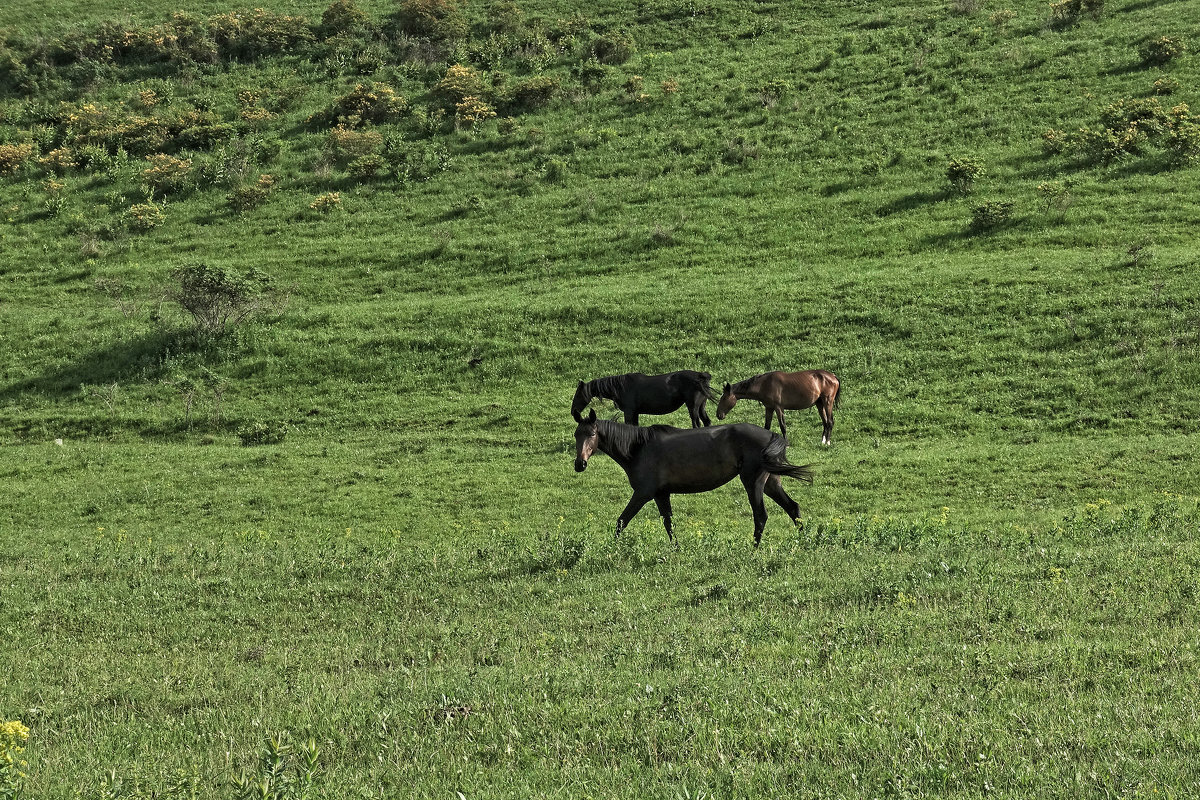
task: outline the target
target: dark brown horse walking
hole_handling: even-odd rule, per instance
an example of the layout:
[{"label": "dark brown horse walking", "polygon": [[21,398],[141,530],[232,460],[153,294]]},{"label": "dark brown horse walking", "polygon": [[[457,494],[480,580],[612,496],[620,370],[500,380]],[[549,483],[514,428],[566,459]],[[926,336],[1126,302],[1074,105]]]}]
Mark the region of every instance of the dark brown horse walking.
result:
[{"label": "dark brown horse walking", "polygon": [[833,410],[838,407],[840,392],[840,381],[833,373],[823,370],[811,370],[800,372],[768,372],[733,384],[725,383],[717,408],[717,418],[722,421],[740,399],[751,399],[762,403],[766,408],[765,427],[770,430],[773,415],[777,417],[781,431],[786,439],[787,434],[783,413],[785,409],[805,409],[816,405],[823,424],[822,445],[831,444],[831,433],[834,423]]},{"label": "dark brown horse walking", "polygon": [[706,410],[706,400],[717,400],[710,386],[711,375],[706,372],[683,370],[666,374],[650,376],[640,373],[631,373],[600,378],[587,382],[580,381],[572,403],[572,416],[578,420],[591,400],[598,397],[612,400],[623,413],[626,424],[637,425],[640,414],[664,414],[672,412],[686,404],[690,415],[693,428],[712,425]]},{"label": "dark brown horse walking", "polygon": [[764,502],[764,494],[781,506],[796,525],[800,525],[799,506],[784,490],[779,476],[784,475],[811,483],[813,477],[809,467],[789,464],[785,457],[787,442],[783,437],[749,424],[734,424],[692,429],[682,429],[658,425],[643,428],[605,420],[597,420],[594,408],[586,419],[577,415],[575,471],[582,472],[596,450],[608,454],[625,470],[634,494],[618,518],[616,532],[618,536],[643,506],[651,500],[656,502],[669,538],[673,543],[671,493],[701,493],[717,488],[737,477],[741,478],[753,510],[755,547],[759,545],[767,517]]}]

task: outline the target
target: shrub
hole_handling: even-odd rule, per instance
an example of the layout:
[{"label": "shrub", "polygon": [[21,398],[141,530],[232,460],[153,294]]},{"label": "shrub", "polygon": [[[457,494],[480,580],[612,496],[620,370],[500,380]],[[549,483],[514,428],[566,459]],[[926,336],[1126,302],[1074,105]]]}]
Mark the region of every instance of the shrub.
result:
[{"label": "shrub", "polygon": [[1156,135],[1164,131],[1170,124],[1171,116],[1162,106],[1157,97],[1123,99],[1106,107],[1100,114],[1100,121],[1107,128],[1115,130],[1136,126],[1150,135]]},{"label": "shrub", "polygon": [[381,123],[394,120],[409,110],[409,105],[407,100],[386,83],[375,82],[369,86],[362,83],[356,84],[353,90],[346,95],[338,99],[327,113],[333,121],[355,126],[365,123]]},{"label": "shrub", "polygon": [[396,25],[402,33],[414,36],[440,40],[465,38],[468,31],[468,25],[459,0],[401,0],[399,7],[393,18]]},{"label": "shrub", "polygon": [[1071,141],[1069,136],[1063,131],[1056,129],[1048,129],[1042,136],[1042,144],[1044,152],[1048,154],[1061,154],[1067,150]]},{"label": "shrub", "polygon": [[387,163],[383,156],[379,154],[370,154],[358,158],[350,162],[346,170],[353,176],[362,179],[368,179],[372,178],[386,170]]},{"label": "shrub", "polygon": [[161,206],[154,203],[132,204],[127,213],[127,221],[131,230],[142,232],[150,230],[161,225],[165,220],[165,214]]},{"label": "shrub", "polygon": [[368,25],[370,20],[368,14],[364,11],[352,0],[334,0],[323,12],[317,31],[322,39],[327,39]]},{"label": "shrub", "polygon": [[189,159],[182,159],[163,154],[156,154],[145,157],[151,165],[142,172],[142,179],[144,183],[155,191],[161,193],[168,193],[176,191],[185,186],[191,172],[193,162]]},{"label": "shrub", "polygon": [[988,201],[972,208],[972,215],[971,228],[976,231],[992,230],[1010,221],[1014,208],[1014,202]]},{"label": "shrub", "polygon": [[1074,26],[1085,14],[1096,20],[1103,13],[1104,0],[1054,0],[1050,3],[1051,17],[1051,26],[1058,28],[1064,28]]},{"label": "shrub", "polygon": [[1155,80],[1152,89],[1154,94],[1158,96],[1170,95],[1176,93],[1181,87],[1180,82],[1175,78],[1168,76]]},{"label": "shrub", "polygon": [[1180,120],[1172,127],[1165,140],[1165,147],[1173,164],[1180,166],[1187,166],[1200,162],[1200,124],[1186,120]]},{"label": "shrub", "polygon": [[635,41],[632,35],[626,31],[614,31],[598,37],[593,42],[591,48],[592,56],[601,64],[617,65],[622,64],[629,60],[636,51]]},{"label": "shrub", "polygon": [[0,144],[0,175],[6,175],[15,173],[33,157],[35,150],[34,146],[28,142],[18,144]]},{"label": "shrub", "polygon": [[383,135],[375,130],[356,131],[340,125],[330,131],[327,141],[327,148],[336,157],[346,160],[362,157],[379,151],[383,143]]},{"label": "shrub", "polygon": [[330,192],[317,197],[310,203],[309,208],[320,213],[328,213],[341,208],[341,200],[339,192]]},{"label": "shrub", "polygon": [[1106,164],[1141,152],[1148,139],[1147,134],[1134,123],[1122,128],[1105,128],[1096,130],[1086,127],[1080,128],[1072,138],[1073,147],[1089,162]]},{"label": "shrub", "polygon": [[524,13],[513,0],[495,0],[486,9],[486,17],[489,29],[494,32],[499,33],[515,34],[522,30],[524,23]]},{"label": "shrub", "polygon": [[201,263],[178,268],[170,274],[175,284],[165,293],[193,319],[195,333],[215,339],[223,336],[232,328],[258,314],[274,302],[269,278],[258,272],[243,273],[220,267],[213,267]]},{"label": "shrub", "polygon": [[1150,65],[1164,65],[1185,53],[1187,49],[1186,44],[1181,38],[1170,36],[1159,36],[1142,43],[1138,48],[1138,52],[1143,64]]},{"label": "shrub", "polygon": [[[238,430],[237,434],[243,446],[256,446],[282,443],[286,438],[291,426],[282,421],[272,421],[256,420],[242,425]],[[251,789],[257,789],[253,784],[248,784]],[[246,797],[256,796],[247,793]]]},{"label": "shrub", "polygon": [[561,86],[557,79],[549,76],[539,75],[516,81],[505,89],[505,104],[511,110],[532,110],[546,105],[558,92]]},{"label": "shrub", "polygon": [[226,58],[233,59],[253,60],[264,56],[286,52],[315,39],[304,17],[283,15],[259,7],[250,12],[229,12],[208,18],[208,30],[220,53]]},{"label": "shrub", "polygon": [[1074,200],[1071,191],[1072,185],[1070,181],[1048,181],[1037,185],[1037,191],[1042,201],[1043,207],[1048,214],[1053,214],[1060,222],[1065,216],[1067,211],[1073,204]]},{"label": "shrub", "polygon": [[26,774],[22,771],[28,764],[22,757],[29,734],[29,728],[19,721],[8,721],[0,723],[0,797],[9,798],[22,798]]},{"label": "shrub", "polygon": [[60,175],[78,166],[74,152],[70,148],[64,147],[60,147],[52,150],[38,160],[38,163],[50,171]]},{"label": "shrub", "polygon": [[460,64],[456,64],[449,67],[441,80],[435,85],[433,92],[449,106],[454,106],[461,102],[467,97],[477,97],[483,94],[484,89],[482,80],[477,71],[470,67]]},{"label": "shrub", "polygon": [[975,182],[983,178],[987,172],[981,162],[972,158],[951,158],[948,162],[946,170],[946,177],[954,191],[963,195],[970,194],[974,189]]},{"label": "shrub", "polygon": [[468,96],[455,106],[455,127],[471,129],[479,123],[496,116],[495,110],[478,97]]},{"label": "shrub", "polygon": [[267,200],[274,187],[274,180],[273,176],[265,174],[260,176],[256,182],[237,186],[226,198],[228,205],[234,210],[240,212],[246,212],[259,207]]}]

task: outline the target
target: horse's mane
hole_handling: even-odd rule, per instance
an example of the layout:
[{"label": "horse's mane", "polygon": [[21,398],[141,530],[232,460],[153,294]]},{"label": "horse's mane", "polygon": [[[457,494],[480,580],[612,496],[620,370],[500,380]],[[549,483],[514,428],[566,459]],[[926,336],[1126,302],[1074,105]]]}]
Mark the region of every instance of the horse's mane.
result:
[{"label": "horse's mane", "polygon": [[756,384],[768,373],[762,373],[752,377],[732,384],[731,388],[734,394],[741,394],[748,390],[754,390]]},{"label": "horse's mane", "polygon": [[615,375],[592,380],[585,385],[590,396],[588,400],[598,397],[611,400],[619,399],[623,392],[627,375]]},{"label": "horse's mane", "polygon": [[636,426],[608,420],[598,420],[597,424],[604,440],[611,451],[625,458],[631,458],[642,445],[651,440],[660,436],[681,431],[682,429],[666,425]]}]

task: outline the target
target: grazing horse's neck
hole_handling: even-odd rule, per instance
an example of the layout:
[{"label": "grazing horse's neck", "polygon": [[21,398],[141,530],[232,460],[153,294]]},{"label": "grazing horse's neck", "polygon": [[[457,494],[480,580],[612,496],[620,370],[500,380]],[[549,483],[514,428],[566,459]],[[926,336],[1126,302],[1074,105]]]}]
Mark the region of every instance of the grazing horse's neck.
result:
[{"label": "grazing horse's neck", "polygon": [[617,400],[621,397],[623,386],[622,376],[612,376],[608,377],[595,379],[587,384],[586,388],[589,394],[589,400],[598,397],[611,400]]},{"label": "grazing horse's neck", "polygon": [[600,434],[598,448],[627,470],[643,444],[652,436],[654,430],[601,419],[598,424]]},{"label": "grazing horse's neck", "polygon": [[732,386],[732,393],[736,395],[740,398],[756,399],[760,391],[759,386],[762,376],[756,376],[739,382]]}]

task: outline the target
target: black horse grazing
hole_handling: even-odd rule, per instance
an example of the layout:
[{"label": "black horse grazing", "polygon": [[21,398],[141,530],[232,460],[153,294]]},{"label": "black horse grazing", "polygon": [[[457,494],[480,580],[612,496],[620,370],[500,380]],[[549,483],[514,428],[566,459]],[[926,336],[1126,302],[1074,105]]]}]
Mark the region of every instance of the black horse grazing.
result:
[{"label": "black horse grazing", "polygon": [[693,428],[712,425],[706,410],[706,400],[718,400],[710,385],[711,375],[706,372],[683,370],[666,374],[650,376],[640,373],[631,373],[600,378],[587,382],[580,381],[572,403],[572,416],[578,420],[591,400],[598,397],[612,400],[623,413],[626,424],[637,425],[640,414],[667,414],[687,404]]},{"label": "black horse grazing", "polygon": [[589,458],[598,450],[609,455],[625,470],[634,494],[619,517],[616,529],[617,536],[650,499],[656,502],[669,538],[673,542],[670,495],[674,493],[699,493],[717,488],[739,476],[745,487],[753,510],[755,547],[759,545],[767,517],[763,497],[770,496],[799,527],[799,506],[784,490],[779,476],[784,475],[811,483],[813,477],[809,467],[792,465],[786,459],[787,440],[760,427],[745,423],[724,425],[689,430],[657,425],[644,428],[598,419],[593,409],[587,418],[580,417],[575,434],[577,453],[574,470],[581,472],[586,469]]}]

